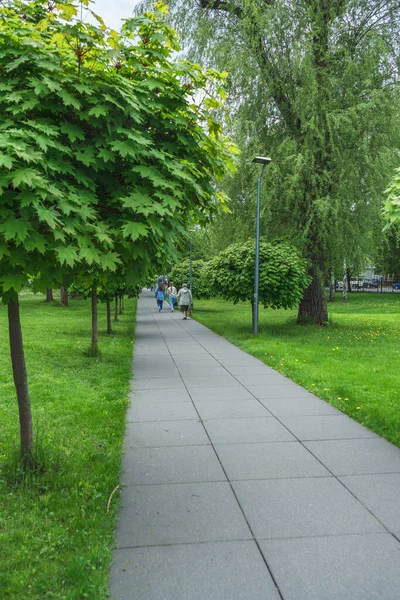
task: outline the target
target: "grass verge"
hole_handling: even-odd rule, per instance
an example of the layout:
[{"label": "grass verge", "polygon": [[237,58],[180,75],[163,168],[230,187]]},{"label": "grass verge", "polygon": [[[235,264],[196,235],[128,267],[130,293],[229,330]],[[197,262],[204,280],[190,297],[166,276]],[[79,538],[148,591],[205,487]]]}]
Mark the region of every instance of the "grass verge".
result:
[{"label": "grass verge", "polygon": [[125,300],[126,307],[110,336],[105,333],[105,306],[99,303],[100,356],[90,358],[86,353],[90,343],[90,301],[71,300],[68,308],[45,303],[42,296],[27,295],[21,299],[21,314],[36,443],[35,450],[41,472],[23,472],[18,459],[18,413],[9,356],[6,307],[0,305],[0,448],[0,595],[1,599],[51,599],[76,600],[86,598],[99,600],[108,597],[108,576],[118,504],[118,493],[114,494],[109,513],[105,513],[109,497],[119,481],[120,461],[129,386],[136,305],[136,300]]},{"label": "grass verge", "polygon": [[196,301],[195,318],[206,326],[293,380],[400,447],[400,294],[354,293],[348,295],[348,304],[342,304],[338,294],[336,302],[329,304],[330,326],[324,327],[295,325],[296,311],[265,309],[260,308],[259,335],[254,338],[251,332],[251,306],[244,303],[233,305],[221,300]]}]

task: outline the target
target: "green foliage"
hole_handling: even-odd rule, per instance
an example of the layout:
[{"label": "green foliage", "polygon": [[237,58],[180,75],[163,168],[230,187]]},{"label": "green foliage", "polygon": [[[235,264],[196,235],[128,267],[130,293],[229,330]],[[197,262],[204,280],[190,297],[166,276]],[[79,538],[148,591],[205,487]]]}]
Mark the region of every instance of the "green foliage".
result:
[{"label": "green foliage", "polygon": [[64,274],[94,266],[103,271],[114,271],[120,263],[131,269],[138,264],[148,265],[161,246],[165,254],[173,254],[175,238],[184,231],[188,220],[205,222],[221,203],[215,192],[215,181],[232,168],[232,145],[216,127],[213,115],[218,108],[209,105],[195,106],[192,99],[202,89],[223,84],[223,76],[215,71],[202,72],[199,66],[187,62],[173,63],[171,53],[178,48],[175,33],[164,21],[164,6],[159,3],[158,12],[127,20],[120,34],[108,30],[100,19],[96,27],[76,18],[78,3],[69,0],[63,4],[47,5],[38,0],[31,2],[10,1],[0,7],[0,108],[3,118],[0,128],[0,252],[2,256],[0,271],[0,296],[6,301],[26,284],[28,272],[44,285],[63,280]]},{"label": "green foliage", "polygon": [[[192,290],[193,298],[210,298],[212,294],[207,276],[207,263],[202,260],[192,260]],[[190,260],[186,259],[174,265],[168,277],[169,281],[173,281],[175,286],[179,290],[184,282],[189,286],[190,284]]]},{"label": "green foliage", "polygon": [[[310,284],[310,278],[306,275],[307,266],[306,261],[301,258],[297,250],[287,244],[277,243],[270,243],[260,240],[259,300],[265,307],[269,306],[273,308],[292,308],[298,305],[302,297],[303,290]],[[206,272],[213,295],[221,295],[224,299],[235,302],[246,301],[253,302],[254,294],[255,243],[251,240],[243,244],[233,244],[208,263]]]},{"label": "green foliage", "polygon": [[387,197],[384,203],[384,208],[383,210],[385,219],[388,221],[387,228],[391,225],[396,225],[400,223],[400,169],[396,169],[396,173],[385,192]]},{"label": "green foliage", "polygon": [[375,255],[375,259],[378,272],[386,274],[391,278],[395,279],[395,281],[399,281],[400,277],[400,224],[398,225],[392,224],[385,232],[385,236],[383,242],[379,248]]},{"label": "green foliage", "polygon": [[223,189],[235,200],[231,203],[232,214],[212,224],[210,237],[225,243],[227,230],[231,241],[239,242],[254,231],[255,182],[260,168],[247,165],[255,155],[265,153],[274,159],[264,175],[261,230],[270,239],[285,237],[300,248],[310,261],[313,277],[322,279],[332,265],[366,263],[376,232],[382,229],[381,205],[382,195],[397,158],[399,144],[398,91],[396,70],[392,66],[398,63],[398,39],[400,31],[400,9],[397,0],[356,0],[265,2],[261,0],[233,0],[225,3],[215,0],[172,0],[172,21],[185,36],[188,56],[229,71],[229,103],[233,135],[242,152],[240,168]]},{"label": "green foliage", "polygon": [[104,272],[94,269],[90,269],[84,273],[79,273],[75,278],[73,283],[67,288],[70,295],[78,295],[83,298],[89,298],[92,293],[93,286],[95,286],[97,297],[101,302],[111,301],[118,297],[126,296],[129,298],[133,298],[137,297],[142,287],[141,282],[143,279],[143,273],[139,268],[132,271],[128,271],[120,268],[114,272]]}]

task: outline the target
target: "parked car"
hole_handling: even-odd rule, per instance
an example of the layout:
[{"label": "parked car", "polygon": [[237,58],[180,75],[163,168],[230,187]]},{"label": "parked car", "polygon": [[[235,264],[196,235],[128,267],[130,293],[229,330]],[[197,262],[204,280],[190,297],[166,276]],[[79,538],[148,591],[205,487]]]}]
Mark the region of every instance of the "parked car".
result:
[{"label": "parked car", "polygon": [[379,281],[375,279],[364,279],[363,283],[363,287],[366,288],[378,288],[379,284]]},{"label": "parked car", "polygon": [[392,289],[396,289],[400,290],[400,282],[395,282],[397,283],[394,283],[392,287],[394,288]]}]

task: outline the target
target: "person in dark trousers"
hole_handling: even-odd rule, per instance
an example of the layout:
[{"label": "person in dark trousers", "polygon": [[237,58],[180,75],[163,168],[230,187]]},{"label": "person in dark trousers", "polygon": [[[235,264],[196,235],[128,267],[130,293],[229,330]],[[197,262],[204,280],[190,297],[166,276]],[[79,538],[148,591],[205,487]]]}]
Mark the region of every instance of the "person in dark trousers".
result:
[{"label": "person in dark trousers", "polygon": [[181,288],[178,293],[177,297],[178,305],[180,306],[183,313],[184,314],[183,319],[187,319],[187,313],[193,302],[191,292],[186,283],[183,283]]},{"label": "person in dark trousers", "polygon": [[157,301],[158,311],[159,312],[161,312],[163,308],[163,301],[165,300],[166,294],[164,283],[159,281],[155,292],[155,296]]}]

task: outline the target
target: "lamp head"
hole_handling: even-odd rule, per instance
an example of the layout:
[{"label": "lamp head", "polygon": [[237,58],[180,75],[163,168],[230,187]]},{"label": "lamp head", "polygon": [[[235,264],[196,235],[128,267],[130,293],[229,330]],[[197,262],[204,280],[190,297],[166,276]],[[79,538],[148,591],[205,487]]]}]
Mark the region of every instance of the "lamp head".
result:
[{"label": "lamp head", "polygon": [[253,158],[252,162],[255,163],[266,165],[270,163],[272,158],[266,157],[257,156]]}]

